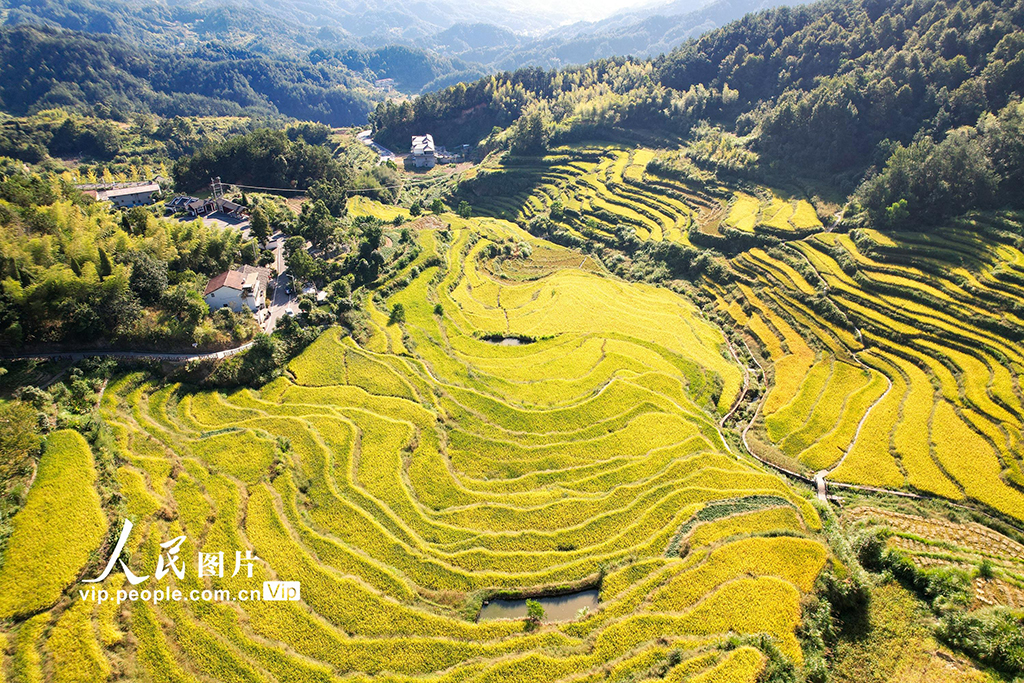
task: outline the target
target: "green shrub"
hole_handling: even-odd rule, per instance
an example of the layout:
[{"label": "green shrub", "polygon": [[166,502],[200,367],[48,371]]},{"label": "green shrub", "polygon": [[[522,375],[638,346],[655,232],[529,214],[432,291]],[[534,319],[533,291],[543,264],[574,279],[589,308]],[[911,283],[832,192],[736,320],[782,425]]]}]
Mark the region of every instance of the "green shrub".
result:
[{"label": "green shrub", "polygon": [[529,631],[539,626],[544,617],[545,613],[543,606],[536,600],[529,599],[526,601],[527,613],[527,627]]},{"label": "green shrub", "polygon": [[989,611],[977,613],[953,612],[944,616],[936,629],[937,637],[952,647],[969,655],[984,664],[992,667],[1012,677],[1024,675],[1024,619],[1003,608],[996,608]]}]

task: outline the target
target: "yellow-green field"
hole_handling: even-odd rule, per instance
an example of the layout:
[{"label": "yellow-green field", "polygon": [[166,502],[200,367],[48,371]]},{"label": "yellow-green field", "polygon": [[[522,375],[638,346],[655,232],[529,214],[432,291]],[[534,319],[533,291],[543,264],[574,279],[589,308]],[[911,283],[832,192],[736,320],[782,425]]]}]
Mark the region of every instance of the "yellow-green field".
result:
[{"label": "yellow-green field", "polygon": [[[1024,292],[1018,274],[1023,255],[999,230],[1017,219],[1007,216],[937,230],[929,234],[908,233],[885,236],[867,229],[854,235],[823,233],[790,243],[768,254],[754,248],[731,260],[744,282],[728,290],[712,288],[718,309],[760,346],[774,373],[773,387],[761,409],[767,437],[781,452],[812,470],[828,470],[831,481],[914,491],[978,503],[1011,519],[1024,520],[1024,482],[1020,436],[1024,406],[1019,379],[1024,363],[1016,306]],[[792,343],[794,329],[806,340]]]},{"label": "yellow-green field", "polygon": [[[649,174],[652,149],[578,145],[476,174],[502,173],[502,192],[479,194],[470,220],[445,213],[406,223],[422,250],[375,293],[359,288],[360,328],[353,337],[331,327],[288,364],[285,375],[258,389],[200,392],[141,371],[115,376],[100,398],[101,447],[68,430],[49,434],[33,485],[17,517],[0,572],[4,674],[13,681],[296,681],[757,681],[781,657],[801,668],[800,623],[822,569],[851,576],[831,551],[809,489],[798,490],[751,456],[847,485],[889,488],[953,500],[1017,524],[1024,519],[1024,387],[1024,255],[1014,237],[1021,218],[1012,214],[918,234],[826,231],[808,201],[748,185],[711,185]],[[1024,606],[1020,544],[987,528],[862,507],[847,512],[839,526],[854,533],[877,527],[919,567],[993,563],[993,577],[977,585],[977,605]],[[164,588],[251,590],[270,580],[301,582],[301,601],[98,603],[80,597],[81,580],[103,571],[123,515],[135,525],[121,558],[139,575],[154,574],[163,543],[182,535],[186,574],[159,579]],[[570,235],[614,246],[624,224],[652,250],[740,238],[749,247],[715,259],[727,271],[666,287],[620,279],[604,269],[611,249],[568,249],[535,237],[516,225],[556,212],[553,223]],[[913,597],[893,585],[871,588],[888,603],[865,614],[879,626],[867,639],[836,649],[837,663],[898,648],[907,656],[872,662],[870,675],[882,680],[982,680],[968,665],[937,671],[938,644],[915,618]],[[600,606],[561,621],[477,620],[485,600],[575,592],[596,588]],[[389,221],[409,212],[357,198],[349,212]],[[198,577],[195,554],[225,552],[225,577]],[[257,555],[252,575],[230,576],[236,550]],[[116,594],[131,577],[117,569],[98,587]],[[388,324],[396,303],[404,308],[404,321]],[[115,496],[100,505],[96,480]],[[888,634],[886,624],[904,621],[906,630]]]},{"label": "yellow-green field", "polygon": [[980,505],[1014,520],[1024,520],[1024,455],[1020,435],[1024,420],[1024,395],[1019,378],[1024,369],[1024,300],[1024,253],[1012,237],[1021,227],[1020,215],[978,217],[926,233],[885,234],[868,228],[850,234],[826,231],[807,200],[744,182],[737,186],[653,175],[646,165],[662,153],[650,149],[583,144],[558,148],[545,157],[505,161],[488,171],[517,191],[480,198],[482,211],[525,221],[550,214],[557,201],[564,217],[551,219],[573,234],[614,245],[617,226],[632,226],[640,239],[696,243],[696,232],[725,244],[738,233],[765,244],[736,252],[729,260],[730,281],[705,278],[697,284],[719,312],[723,327],[740,329],[764,361],[766,381],[753,430],[767,447],[759,456],[810,473],[824,469],[832,482],[912,491]]},{"label": "yellow-green field", "polygon": [[[783,481],[727,447],[716,425],[740,394],[744,374],[726,351],[724,336],[691,301],[665,289],[616,280],[579,254],[532,238],[509,222],[448,217],[411,224],[425,252],[447,265],[424,268],[385,302],[404,304],[406,322],[389,326],[381,308],[370,317],[374,332],[362,346],[332,328],[290,363],[287,375],[258,390],[197,392],[138,373],[119,376],[106,387],[99,410],[113,437],[117,485],[134,527],[125,556],[135,574],[152,574],[163,542],[184,534],[185,578],[168,575],[160,584],[186,591],[198,588],[251,589],[271,579],[301,582],[301,602],[163,603],[94,604],[78,597],[78,582],[63,594],[40,593],[28,619],[8,625],[6,670],[15,680],[332,681],[632,681],[660,671],[667,681],[755,681],[767,662],[761,649],[723,645],[730,634],[768,634],[786,658],[799,666],[804,657],[796,635],[803,598],[830,557],[815,507]],[[523,620],[475,621],[480,602],[498,590],[515,592],[599,587],[601,606],[572,620],[530,628]],[[490,262],[485,246],[510,240],[531,243],[537,260]],[[198,578],[194,558],[198,552],[226,552],[225,577]],[[236,549],[257,554],[253,576],[229,577]],[[72,574],[99,572],[107,556],[66,558]],[[89,536],[79,522],[74,537],[86,554],[99,549],[102,526]],[[76,474],[73,495],[87,501],[94,487],[88,474]],[[483,341],[490,334],[534,341],[516,347]],[[76,446],[54,435],[43,459]],[[117,570],[101,586],[112,592],[125,586]],[[452,224],[448,241],[433,226]],[[50,493],[40,487],[28,505]]]},{"label": "yellow-green field", "polygon": [[552,220],[575,236],[610,242],[618,226],[632,227],[639,239],[690,244],[693,231],[719,236],[727,229],[753,234],[796,236],[822,230],[822,225],[811,204],[802,197],[779,196],[766,188],[757,197],[742,190],[683,178],[655,175],[646,169],[658,153],[653,149],[584,144],[556,148],[545,157],[503,161],[496,169],[478,172],[483,179],[490,173],[497,178],[483,196],[473,197],[473,204],[477,212],[519,221],[550,215],[556,203],[563,208],[562,216],[552,215]]}]

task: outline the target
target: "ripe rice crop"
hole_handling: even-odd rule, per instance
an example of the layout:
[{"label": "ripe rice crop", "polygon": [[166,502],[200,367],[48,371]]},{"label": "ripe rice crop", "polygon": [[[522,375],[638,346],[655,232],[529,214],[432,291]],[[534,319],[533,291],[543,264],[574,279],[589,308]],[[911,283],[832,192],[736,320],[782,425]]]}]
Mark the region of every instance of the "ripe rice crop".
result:
[{"label": "ripe rice crop", "polygon": [[760,209],[760,204],[759,200],[752,196],[740,193],[735,196],[735,200],[729,211],[725,223],[739,230],[746,232],[753,232]]},{"label": "ripe rice crop", "polygon": [[101,649],[90,620],[94,604],[87,601],[78,601],[61,615],[52,629],[46,643],[46,649],[52,654],[54,665],[54,681],[88,681],[105,680],[110,676],[111,668]]},{"label": "ripe rice crop", "polygon": [[883,364],[892,384],[888,392],[874,407],[864,422],[859,435],[841,464],[832,472],[831,477],[838,481],[866,485],[881,485],[892,488],[901,488],[905,480],[889,445],[898,421],[901,407],[907,398],[907,383],[893,365]]},{"label": "ripe rice crop", "polygon": [[190,446],[192,453],[206,464],[240,479],[247,483],[254,483],[269,472],[275,451],[275,444],[267,439],[260,438],[250,431],[237,431],[217,435],[191,442]]},{"label": "ripe rice crop", "polygon": [[745,257],[749,258],[758,265],[758,267],[778,278],[785,286],[790,287],[805,294],[814,294],[815,290],[807,282],[802,275],[787,263],[772,257],[760,249],[754,248],[744,254]]},{"label": "ripe rice crop", "polygon": [[816,541],[787,537],[772,538],[753,538],[735,541],[711,552],[706,561],[697,567],[679,575],[652,597],[652,608],[656,611],[679,612],[694,604],[715,586],[720,584],[723,576],[773,576],[786,581],[805,591],[809,590],[825,561],[827,554]]},{"label": "ripe rice crop", "polygon": [[932,423],[931,437],[938,462],[962,485],[967,496],[974,498],[1006,514],[1019,518],[1024,518],[1024,494],[1004,483],[1001,477],[1002,469],[995,451],[982,437],[968,427],[948,402],[942,401],[937,404]]},{"label": "ripe rice crop", "polygon": [[100,507],[100,499],[95,489],[96,475],[91,452],[84,438],[76,432],[64,429],[48,435],[35,480],[24,506],[13,519],[13,530],[0,571],[0,617],[28,615],[51,606],[83,568],[91,553],[98,547],[106,532],[107,522]]},{"label": "ripe rice crop", "polygon": [[766,425],[770,438],[777,442],[802,428],[809,418],[818,402],[819,398],[829,383],[835,364],[830,361],[823,360],[814,365],[801,385],[797,394],[790,402],[778,410],[769,414],[766,420]]},{"label": "ripe rice crop", "polygon": [[[766,664],[766,658],[762,653],[753,647],[745,646],[736,649],[726,655],[719,663],[691,678],[685,679],[695,683],[752,683],[758,680]],[[665,680],[684,680],[673,676],[671,671]]]},{"label": "ripe rice crop", "polygon": [[[452,222],[451,240],[436,239],[431,224],[416,230],[424,255],[443,258],[376,302],[361,293],[372,329],[364,346],[331,329],[290,363],[288,373],[262,388],[224,394],[160,384],[141,373],[110,381],[100,408],[119,458],[114,477],[125,511],[136,523],[129,548],[133,569],[154,566],[163,540],[186,534],[184,553],[250,550],[260,558],[251,577],[214,578],[208,586],[239,589],[271,579],[301,581],[302,603],[260,603],[100,606],[75,601],[58,617],[35,665],[30,648],[21,648],[26,670],[98,678],[107,670],[142,679],[480,681],[604,680],[605,671],[639,674],[667,658],[671,642],[693,647],[691,674],[743,681],[759,674],[764,656],[749,647],[721,653],[715,645],[728,634],[769,633],[792,661],[802,657],[795,635],[802,594],[808,592],[829,551],[813,533],[822,526],[813,507],[779,478],[731,453],[717,424],[739,394],[744,375],[726,349],[726,338],[691,301],[667,289],[616,280],[579,254],[531,237],[511,223],[477,218]],[[591,166],[565,166],[564,173],[589,176],[576,188],[586,203],[661,230],[679,208],[632,184],[620,194],[642,154],[616,149]],[[517,593],[599,587],[603,599],[598,610],[531,630],[521,620],[475,621],[476,609],[497,590]],[[814,353],[772,308],[757,313],[778,352],[810,365]],[[514,264],[486,258],[486,245],[529,240],[538,259]],[[383,313],[397,302],[406,307],[406,323],[388,326]],[[529,211],[544,212],[558,193],[533,194]],[[515,347],[486,343],[487,335],[509,335],[527,342]],[[95,654],[72,664],[63,653],[76,649]],[[375,205],[359,200],[351,210],[375,215]],[[189,573],[176,586],[207,586]],[[107,580],[110,590],[125,585],[119,574]]]},{"label": "ripe rice crop", "polygon": [[799,454],[799,458],[814,470],[829,468],[847,452],[856,434],[862,418],[887,389],[887,383],[881,373],[872,372],[870,381],[854,391],[845,390],[845,403],[834,427],[820,436],[815,442]]},{"label": "ripe rice crop", "polygon": [[797,531],[802,530],[802,525],[794,510],[789,507],[776,507],[732,516],[697,527],[686,540],[693,546],[707,546],[734,535],[755,533],[786,529]]}]

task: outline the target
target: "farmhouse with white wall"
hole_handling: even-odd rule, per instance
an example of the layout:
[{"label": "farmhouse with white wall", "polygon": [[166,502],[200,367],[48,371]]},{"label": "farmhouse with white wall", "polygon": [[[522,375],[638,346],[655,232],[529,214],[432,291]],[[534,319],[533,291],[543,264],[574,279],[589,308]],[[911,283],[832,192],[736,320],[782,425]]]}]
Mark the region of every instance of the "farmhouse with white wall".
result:
[{"label": "farmhouse with white wall", "polygon": [[211,279],[204,292],[204,299],[212,312],[226,306],[236,312],[241,312],[245,306],[255,313],[265,308],[266,292],[270,274],[269,270],[246,265],[239,269],[226,271]]}]

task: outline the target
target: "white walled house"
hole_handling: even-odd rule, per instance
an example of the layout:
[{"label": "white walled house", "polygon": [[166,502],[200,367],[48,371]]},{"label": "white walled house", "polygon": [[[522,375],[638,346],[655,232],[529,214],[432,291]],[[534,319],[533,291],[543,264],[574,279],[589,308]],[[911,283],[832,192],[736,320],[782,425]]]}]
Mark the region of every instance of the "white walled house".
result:
[{"label": "white walled house", "polygon": [[226,305],[236,313],[243,311],[243,306],[247,306],[254,314],[265,308],[266,292],[269,276],[269,269],[243,265],[242,269],[225,271],[209,281],[204,293],[204,298],[212,313]]},{"label": "white walled house", "polygon": [[152,203],[152,196],[156,193],[160,191],[160,187],[156,182],[128,187],[122,187],[103,191],[98,198],[104,198],[110,201],[117,207],[130,207],[146,205]]},{"label": "white walled house", "polygon": [[412,137],[411,153],[412,165],[417,168],[433,168],[436,163],[435,147],[432,135],[427,134],[425,135]]}]

